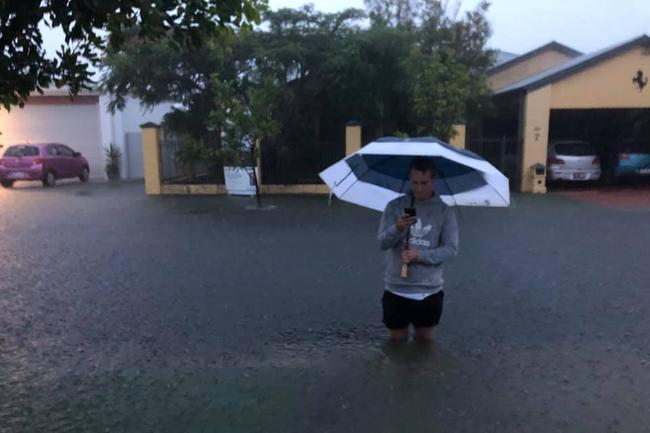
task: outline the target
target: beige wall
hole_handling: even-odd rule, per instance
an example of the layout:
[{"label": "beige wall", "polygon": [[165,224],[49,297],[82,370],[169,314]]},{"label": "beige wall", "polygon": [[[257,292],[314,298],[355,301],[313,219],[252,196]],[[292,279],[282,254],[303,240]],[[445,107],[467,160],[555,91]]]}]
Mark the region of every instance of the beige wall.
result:
[{"label": "beige wall", "polygon": [[488,77],[488,85],[494,92],[505,88],[513,84],[552,67],[571,59],[572,57],[560,52],[551,49],[543,52],[531,58],[516,64],[509,68],[500,71]]},{"label": "beige wall", "polygon": [[524,111],[524,117],[525,121],[523,135],[524,138],[522,160],[522,179],[521,190],[524,192],[531,192],[533,187],[533,182],[532,173],[530,167],[536,163],[540,163],[546,165],[548,141],[550,112],[552,92],[550,85],[529,93],[526,99]]},{"label": "beige wall", "polygon": [[650,108],[650,85],[645,87],[642,93],[632,81],[638,70],[642,70],[646,77],[650,72],[650,55],[643,54],[644,48],[635,48],[560,81],[552,85],[552,108],[557,109],[621,108]]}]

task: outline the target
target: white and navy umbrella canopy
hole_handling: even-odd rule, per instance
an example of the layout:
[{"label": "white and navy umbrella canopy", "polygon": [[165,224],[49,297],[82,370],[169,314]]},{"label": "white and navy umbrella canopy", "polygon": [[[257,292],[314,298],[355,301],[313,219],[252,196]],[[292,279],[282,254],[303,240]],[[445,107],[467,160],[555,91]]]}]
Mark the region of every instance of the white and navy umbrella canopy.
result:
[{"label": "white and navy umbrella canopy", "polygon": [[381,211],[389,201],[410,191],[409,170],[412,160],[419,156],[429,157],[435,161],[439,173],[434,186],[436,192],[448,205],[481,206],[509,206],[509,180],[488,162],[472,152],[454,147],[435,138],[420,138],[404,139],[388,137],[370,143],[358,151],[321,172],[320,176],[336,196],[343,200]]}]

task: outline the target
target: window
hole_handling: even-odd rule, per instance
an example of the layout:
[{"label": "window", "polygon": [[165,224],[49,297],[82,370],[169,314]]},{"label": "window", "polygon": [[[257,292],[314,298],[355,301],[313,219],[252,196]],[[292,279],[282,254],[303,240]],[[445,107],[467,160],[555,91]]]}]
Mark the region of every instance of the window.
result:
[{"label": "window", "polygon": [[641,139],[625,139],[622,144],[620,151],[627,153],[650,153],[650,146],[648,142]]},{"label": "window", "polygon": [[557,155],[576,156],[591,156],[596,154],[595,150],[593,146],[587,143],[581,142],[569,142],[565,143],[558,143],[555,148],[556,153]]},{"label": "window", "polygon": [[4,156],[11,157],[39,156],[39,148],[36,146],[22,145],[17,146],[11,146],[5,151]]},{"label": "window", "polygon": [[68,147],[64,145],[57,145],[58,150],[60,155],[65,156],[72,157],[73,155],[73,151]]},{"label": "window", "polygon": [[47,151],[48,151],[48,155],[52,156],[56,156],[60,154],[59,153],[58,150],[56,146],[48,146]]}]

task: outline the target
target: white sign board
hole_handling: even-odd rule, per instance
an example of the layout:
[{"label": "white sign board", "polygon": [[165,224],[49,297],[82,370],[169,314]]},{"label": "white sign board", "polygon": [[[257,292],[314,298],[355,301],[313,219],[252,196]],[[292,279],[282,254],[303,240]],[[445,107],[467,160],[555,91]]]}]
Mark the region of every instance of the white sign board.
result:
[{"label": "white sign board", "polygon": [[[253,167],[224,167],[224,174],[226,190],[228,194],[235,195],[255,195],[255,186],[253,174]],[[256,168],[256,173],[259,173]]]}]

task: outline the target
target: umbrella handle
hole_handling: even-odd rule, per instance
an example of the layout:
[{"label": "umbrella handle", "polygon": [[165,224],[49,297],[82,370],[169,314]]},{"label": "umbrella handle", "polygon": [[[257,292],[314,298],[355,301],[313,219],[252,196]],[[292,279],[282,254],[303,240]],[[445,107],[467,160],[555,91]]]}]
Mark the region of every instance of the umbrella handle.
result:
[{"label": "umbrella handle", "polygon": [[[401,278],[406,279],[408,276],[408,264],[404,263],[402,265],[400,274]],[[407,231],[407,235],[405,241],[405,245],[404,250],[406,250],[409,248],[410,230],[410,226]],[[412,201],[411,207],[413,207],[413,203]]]},{"label": "umbrella handle", "polygon": [[400,276],[405,279],[406,278],[408,277],[408,264],[404,263],[403,262],[401,269]]}]

